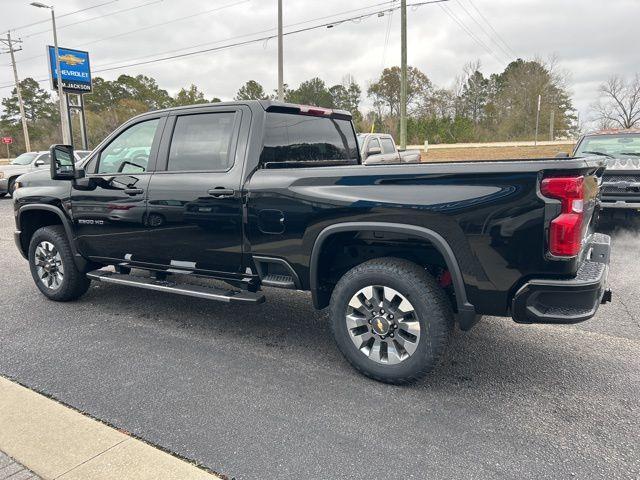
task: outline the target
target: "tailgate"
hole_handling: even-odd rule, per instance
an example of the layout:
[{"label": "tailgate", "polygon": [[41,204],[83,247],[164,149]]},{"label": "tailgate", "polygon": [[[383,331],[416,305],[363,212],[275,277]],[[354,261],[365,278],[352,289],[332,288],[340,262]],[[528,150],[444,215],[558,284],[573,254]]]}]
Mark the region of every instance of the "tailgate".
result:
[{"label": "tailgate", "polygon": [[587,162],[583,169],[556,169],[542,172],[540,183],[540,193],[545,202],[545,231],[546,259],[553,261],[558,261],[582,258],[586,252],[590,237],[594,234],[600,209],[600,190],[604,168],[603,162],[599,161],[594,164]]}]

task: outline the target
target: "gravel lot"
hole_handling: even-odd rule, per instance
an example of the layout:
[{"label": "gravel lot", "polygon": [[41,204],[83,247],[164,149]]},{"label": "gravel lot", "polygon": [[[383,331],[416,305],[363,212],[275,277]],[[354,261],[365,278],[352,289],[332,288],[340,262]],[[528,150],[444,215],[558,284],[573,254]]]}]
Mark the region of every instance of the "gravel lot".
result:
[{"label": "gravel lot", "polygon": [[109,285],[96,285],[78,302],[61,305],[44,300],[32,282],[27,265],[13,245],[13,221],[10,198],[0,200],[0,247],[2,319],[0,323],[0,373],[160,446],[193,460],[231,478],[515,478],[640,478],[640,229],[613,231],[614,247],[610,278],[615,301],[601,308],[596,318],[576,326],[520,326],[508,319],[486,318],[471,333],[455,333],[449,353],[438,370],[419,385],[398,388],[373,382],[355,373],[336,351],[324,313],[313,311],[307,294],[269,289],[263,306],[235,306]]}]

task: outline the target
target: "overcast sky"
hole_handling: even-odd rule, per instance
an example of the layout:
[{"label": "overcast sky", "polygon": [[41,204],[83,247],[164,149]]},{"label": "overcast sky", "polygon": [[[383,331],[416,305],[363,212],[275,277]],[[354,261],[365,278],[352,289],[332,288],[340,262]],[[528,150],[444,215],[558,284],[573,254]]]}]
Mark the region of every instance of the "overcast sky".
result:
[{"label": "overcast sky", "polygon": [[[485,74],[502,71],[514,54],[526,59],[556,55],[560,67],[570,73],[569,86],[582,119],[586,118],[599,84],[614,72],[629,78],[640,70],[640,53],[637,28],[640,15],[640,0],[450,0],[445,7],[429,5],[409,9],[409,64],[422,69],[438,86],[450,86],[467,62],[480,59]],[[277,23],[277,0],[57,0],[59,45],[90,51],[92,70],[117,67],[113,70],[93,74],[112,79],[123,73],[150,75],[172,94],[194,82],[207,96],[230,100],[245,80],[256,79],[270,92],[277,87],[277,41],[273,39],[243,46],[139,66],[120,67],[136,61],[220,46],[274,34]],[[365,91],[368,84],[375,80],[383,67],[400,64],[400,14],[396,10],[391,16],[389,40],[385,42],[389,13],[295,34],[285,37],[285,82],[294,87],[305,80],[319,75],[331,86],[348,74],[353,75]],[[22,28],[18,27],[49,18],[49,11],[29,6],[29,0],[1,0],[0,31],[17,28],[14,34],[23,40],[23,50],[17,54],[19,77],[48,78],[44,46],[53,42],[49,22]],[[389,8],[390,3],[383,0],[284,0],[285,32]],[[6,86],[13,81],[8,54],[0,57],[0,87]],[[67,13],[100,4],[105,5],[63,17]],[[1,88],[0,97],[7,96],[9,89]],[[425,0],[408,0],[409,5]]]}]

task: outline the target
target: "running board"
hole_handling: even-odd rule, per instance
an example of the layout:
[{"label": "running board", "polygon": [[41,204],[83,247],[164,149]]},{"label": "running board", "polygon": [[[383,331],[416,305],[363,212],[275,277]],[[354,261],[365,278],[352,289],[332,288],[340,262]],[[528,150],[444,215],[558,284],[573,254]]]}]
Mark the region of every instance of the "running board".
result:
[{"label": "running board", "polygon": [[194,297],[226,302],[255,303],[255,304],[264,302],[265,298],[263,294],[246,291],[225,290],[220,288],[202,286],[191,284],[180,284],[172,281],[164,280],[159,280],[147,277],[139,277],[107,271],[98,270],[87,273],[87,277],[93,280],[102,282],[122,285]]}]

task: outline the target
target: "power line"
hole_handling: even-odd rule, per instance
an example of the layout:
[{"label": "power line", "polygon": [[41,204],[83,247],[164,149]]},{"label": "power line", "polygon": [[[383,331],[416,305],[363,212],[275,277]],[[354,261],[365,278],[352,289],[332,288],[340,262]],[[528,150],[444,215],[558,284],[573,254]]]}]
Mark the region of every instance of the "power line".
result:
[{"label": "power line", "polygon": [[[109,0],[109,1],[88,7],[83,8],[81,9],[57,16],[59,18],[65,17],[86,11],[92,9],[117,2],[118,0]],[[7,29],[6,32],[12,31],[16,31],[24,29],[33,26],[48,22],[51,20],[47,19],[13,28]]]},{"label": "power line", "polygon": [[[58,30],[71,26],[118,14],[162,2],[164,0],[153,0],[153,1],[127,8],[107,13],[97,16],[64,25],[57,27]],[[28,57],[17,61],[17,63],[25,63],[37,59],[43,59],[47,57],[39,54],[34,56]],[[23,36],[25,38],[29,38],[44,33],[50,32],[52,29],[47,29]],[[103,4],[112,3],[119,0],[113,0]],[[72,13],[77,13],[88,9],[86,8]],[[40,24],[44,22],[36,22]],[[10,65],[2,65],[6,67]]]},{"label": "power line", "polygon": [[511,53],[513,56],[517,56],[517,54],[497,31],[486,17],[478,8],[473,0],[468,0],[471,5],[479,15],[486,23],[493,32],[494,32],[496,36],[504,45]]},{"label": "power line", "polygon": [[[57,31],[74,25],[87,23],[88,22],[117,14],[134,10],[140,8],[155,4],[160,3],[165,0],[154,0],[149,2],[131,7],[110,12],[104,14],[70,23],[57,27]],[[30,38],[41,34],[50,32],[52,30],[50,29],[43,30],[26,35],[23,36],[23,38]]]},{"label": "power line", "polygon": [[509,58],[512,54],[504,48],[494,37],[491,33],[487,31],[483,25],[478,21],[464,5],[460,0],[455,0],[458,4],[463,10],[473,21],[487,37],[492,42]]},{"label": "power line", "polygon": [[[144,55],[129,60],[136,60],[150,58],[155,56],[187,50],[202,46],[218,44],[223,42],[265,33],[275,30],[275,27],[259,31],[232,37],[222,40],[207,42],[156,53],[151,55]],[[387,0],[387,1],[369,6],[344,11],[334,14],[319,17],[312,19],[285,25],[286,28],[297,26],[313,22],[338,16],[361,11],[394,3],[398,0]],[[46,58],[46,56],[40,55],[20,59],[16,63],[25,63],[32,60]],[[79,46],[83,48],[90,44],[101,42],[112,37],[105,37]],[[112,62],[105,65],[111,65],[119,62]],[[11,66],[8,64],[2,66]]]},{"label": "power line", "polygon": [[[270,35],[235,43],[173,55],[150,60],[128,63],[132,59],[120,61],[116,63],[126,63],[115,67],[102,68],[98,67],[93,73],[98,73],[154,63],[188,57],[201,54],[225,50],[260,42],[264,42],[277,37],[277,34]],[[333,27],[349,22],[359,21],[382,13],[390,13],[400,8],[399,5],[376,11],[375,11],[352,17],[337,20],[283,33],[285,36],[297,34],[322,28]],[[411,7],[419,7],[430,4],[440,4],[449,0],[430,0],[407,5]],[[12,85],[1,85],[0,89],[8,87]],[[39,82],[46,81],[47,78],[36,80]],[[308,23],[315,20],[309,20],[301,23]],[[384,2],[387,4],[396,2]]]},{"label": "power line", "polygon": [[89,42],[84,44],[85,46],[116,38],[117,38],[141,31],[159,27],[184,20],[218,11],[235,6],[252,1],[250,0],[241,0],[234,3],[223,5],[212,9],[181,17],[164,22],[143,27],[129,31],[117,34],[107,37]]},{"label": "power line", "polygon": [[444,5],[441,4],[440,6],[444,12],[458,24],[473,40],[487,51],[498,63],[503,64],[504,60],[500,59],[493,49],[488,46],[474,34],[460,18],[451,10]]},{"label": "power line", "polygon": [[[249,44],[267,41],[277,37],[277,33],[267,36],[227,45],[199,50],[185,53],[168,56],[152,60],[148,60],[119,66],[95,70],[95,73],[98,73],[117,69],[143,65],[201,54],[216,51],[232,48]],[[361,20],[379,14],[377,13],[391,12],[401,7],[391,7],[391,8],[369,13],[354,17],[339,20],[287,32],[282,35],[286,36],[301,33],[325,27],[334,27],[350,21]],[[431,0],[429,1],[421,2],[410,5],[416,7],[432,4],[445,2],[449,0]]]}]

